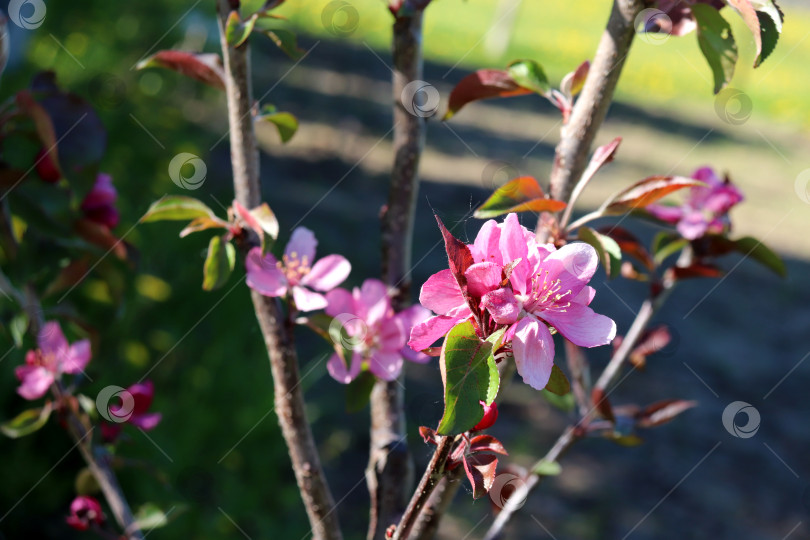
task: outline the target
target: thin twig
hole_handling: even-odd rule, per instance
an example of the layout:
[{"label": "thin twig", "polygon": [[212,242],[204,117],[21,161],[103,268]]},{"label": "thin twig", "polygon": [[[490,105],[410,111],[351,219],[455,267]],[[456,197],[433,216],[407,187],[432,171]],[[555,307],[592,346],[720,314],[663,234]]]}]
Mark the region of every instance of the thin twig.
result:
[{"label": "thin twig", "polygon": [[[334,501],[321,466],[318,453],[306,413],[293,334],[293,325],[289,317],[285,317],[278,301],[251,291],[255,314],[261,329],[270,361],[274,387],[275,408],[292,463],[297,482],[307,513],[313,537],[319,540],[338,540],[342,538]],[[247,42],[235,48],[228,45],[225,30],[227,18],[231,10],[231,1],[217,0],[220,37],[224,62],[234,186],[236,199],[247,208],[253,208],[261,202],[259,175],[258,148],[253,125],[250,62]]]},{"label": "thin twig", "polygon": [[450,454],[455,442],[455,437],[451,436],[442,437],[436,449],[404,514],[394,533],[393,540],[407,540],[422,508],[445,473],[445,466],[447,459]]},{"label": "thin twig", "polygon": [[[408,306],[411,286],[410,273],[414,217],[418,187],[418,166],[424,142],[424,118],[408,110],[413,104],[402,99],[408,99],[406,86],[422,78],[422,10],[418,9],[411,15],[394,18],[392,50],[393,63],[392,78],[394,135],[393,139],[394,157],[388,203],[382,215],[382,273],[384,282],[392,289],[394,310],[399,311]],[[398,521],[404,510],[413,480],[413,467],[407,443],[402,380],[402,373],[396,381],[377,381],[371,395],[371,434],[367,481],[371,502],[369,529],[367,536],[369,540],[384,538],[386,528]]]}]

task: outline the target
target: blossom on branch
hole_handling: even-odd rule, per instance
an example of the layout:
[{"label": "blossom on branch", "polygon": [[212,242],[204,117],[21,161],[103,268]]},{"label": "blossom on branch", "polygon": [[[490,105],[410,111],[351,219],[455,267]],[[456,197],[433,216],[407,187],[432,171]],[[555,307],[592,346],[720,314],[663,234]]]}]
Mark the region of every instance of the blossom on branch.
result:
[{"label": "blossom on branch", "polygon": [[28,351],[25,360],[25,364],[16,368],[15,373],[21,384],[17,390],[18,394],[28,400],[34,400],[42,397],[62,373],[74,374],[83,371],[91,357],[90,341],[86,339],[78,341],[70,345],[57,322],[47,322],[38,334],[38,349]]},{"label": "blossom on branch", "polygon": [[106,226],[111,229],[117,225],[120,217],[118,211],[115,206],[115,202],[117,198],[117,191],[113,185],[111,176],[107,174],[101,173],[97,176],[94,186],[81,203],[81,209],[85,216],[89,220]]},{"label": "blossom on branch", "polygon": [[616,335],[616,325],[609,317],[595,313],[589,306],[596,292],[588,284],[597,269],[598,257],[593,247],[584,243],[568,244],[557,250],[552,244],[543,245],[538,243],[534,234],[519,224],[517,215],[512,213],[500,225],[492,219],[483,225],[472,245],[467,246],[473,261],[464,272],[465,283],[464,292],[452,270],[444,270],[430,277],[423,286],[420,295],[420,303],[438,314],[413,328],[409,344],[415,350],[425,350],[456,325],[471,318],[476,322],[482,338],[506,327],[505,342],[513,354],[518,372],[528,385],[542,390],[548,382],[553,365],[554,353],[553,331],[558,331],[578,346],[592,347],[609,344]]},{"label": "blossom on branch", "polygon": [[692,178],[704,182],[706,186],[691,187],[686,200],[681,206],[670,206],[654,203],[647,206],[646,210],[655,217],[670,224],[675,224],[679,233],[687,240],[694,240],[703,236],[708,233],[720,234],[730,229],[730,221],[727,215],[731,208],[742,201],[744,197],[741,191],[727,179],[721,180],[710,167],[703,167],[694,172]]},{"label": "blossom on branch", "polygon": [[398,313],[394,312],[386,285],[377,279],[366,279],[360,288],[354,288],[351,292],[343,288],[334,289],[327,294],[328,305],[325,312],[337,322],[339,334],[336,345],[342,347],[350,358],[345,359],[336,352],[328,361],[327,368],[331,376],[341,383],[347,384],[361,373],[364,362],[374,375],[384,380],[393,380],[400,375],[404,359],[420,363],[428,362],[429,357],[406,346],[411,328],[429,316],[428,311],[419,305],[412,306]]},{"label": "blossom on branch", "polygon": [[303,227],[298,227],[293,232],[281,262],[269,253],[262,257],[261,248],[252,248],[246,259],[247,283],[250,288],[266,296],[273,297],[281,297],[290,294],[298,310],[306,312],[325,308],[328,303],[326,298],[321,292],[328,292],[342,283],[349,275],[351,268],[349,261],[339,254],[328,255],[314,263],[317,241],[313,232]]},{"label": "blossom on branch", "polygon": [[81,531],[85,531],[89,529],[91,525],[99,526],[104,522],[105,518],[99,503],[95,498],[82,495],[77,497],[71,502],[70,509],[71,514],[66,519],[67,524],[74,529]]}]

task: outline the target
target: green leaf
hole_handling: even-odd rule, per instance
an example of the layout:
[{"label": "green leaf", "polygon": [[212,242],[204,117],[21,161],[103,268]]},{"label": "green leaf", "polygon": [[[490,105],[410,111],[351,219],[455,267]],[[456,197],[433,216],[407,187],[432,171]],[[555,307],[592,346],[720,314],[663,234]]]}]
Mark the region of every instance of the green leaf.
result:
[{"label": "green leaf", "polygon": [[757,67],[772,53],[776,46],[781,32],[782,24],[781,14],[775,7],[777,15],[775,19],[773,14],[767,11],[757,11],[757,15],[759,22],[761,34],[762,48],[761,52],[756,61],[755,67]]},{"label": "green leaf", "polygon": [[486,219],[513,212],[523,212],[527,211],[538,212],[557,212],[567,205],[563,202],[547,198],[536,180],[532,177],[525,176],[513,179],[497,189],[474,213],[474,217],[481,219]]},{"label": "green leaf", "polygon": [[738,56],[736,44],[729,24],[719,13],[715,8],[705,4],[696,4],[691,7],[697,23],[697,32],[699,45],[713,73],[714,79],[714,93],[716,94],[729,83],[733,75]]},{"label": "green leaf", "polygon": [[226,40],[230,46],[237,47],[243,44],[249,37],[256,23],[256,16],[249,17],[246,21],[242,21],[238,11],[231,11],[226,22]]},{"label": "green leaf", "polygon": [[558,366],[554,363],[551,373],[549,381],[545,388],[548,391],[559,396],[563,396],[571,392],[570,383],[566,376]]},{"label": "green leaf", "polygon": [[760,241],[753,237],[747,236],[734,241],[734,249],[740,253],[752,258],[782,277],[787,277],[787,270],[784,263],[780,257]]},{"label": "green leaf", "polygon": [[440,366],[445,392],[445,409],[437,431],[440,435],[450,435],[462,433],[470,430],[484,417],[480,401],[491,404],[497,394],[499,383],[499,377],[493,354],[492,343],[480,340],[477,336],[472,322],[467,321],[456,325],[448,334],[444,342],[440,359]]},{"label": "green leaf", "polygon": [[211,239],[209,245],[208,252],[203,271],[204,275],[203,285],[203,289],[208,291],[216,289],[220,287],[226,283],[235,265],[235,249],[233,245],[222,237],[216,236]]},{"label": "green leaf", "polygon": [[45,425],[52,411],[52,406],[49,401],[45,406],[24,411],[11,420],[0,424],[0,432],[11,438],[19,438],[34,432],[38,430]]},{"label": "green leaf", "polygon": [[84,467],[78,473],[74,481],[74,489],[78,495],[92,495],[100,491],[100,487],[95,477],[88,467]]},{"label": "green leaf", "polygon": [[206,205],[195,198],[183,196],[166,196],[152,204],[140,221],[143,222],[151,222],[171,220],[192,220],[198,218],[207,217],[214,218],[215,216],[212,210]]},{"label": "green leaf", "polygon": [[534,91],[542,95],[547,95],[550,90],[550,85],[546,76],[542,68],[537,62],[530,60],[518,60],[509,64],[508,69],[508,73],[513,80],[520,86]]},{"label": "green leaf", "polygon": [[653,247],[654,260],[656,264],[660,265],[670,256],[684,248],[689,242],[676,234],[665,232],[659,232],[654,239],[652,249]]},{"label": "green leaf", "polygon": [[579,239],[591,245],[596,251],[608,277],[612,279],[620,275],[622,255],[620,247],[615,240],[594,230],[589,227],[581,227],[578,231],[578,235]]},{"label": "green leaf", "polygon": [[287,28],[283,28],[281,23],[276,19],[269,17],[262,17],[256,21],[256,29],[264,34],[289,57],[293,60],[298,60],[303,57],[304,51],[298,46],[297,37],[295,33]]},{"label": "green leaf", "polygon": [[168,515],[155,504],[153,503],[146,503],[139,507],[139,508],[135,514],[135,522],[140,530],[149,530],[163,527],[169,523]]},{"label": "green leaf", "polygon": [[282,143],[288,142],[296,132],[299,126],[298,120],[293,114],[286,112],[275,112],[271,114],[260,115],[257,119],[271,123],[277,128]]},{"label": "green leaf", "polygon": [[560,474],[562,470],[561,466],[557,461],[553,461],[541,460],[535,466],[532,471],[535,474],[541,476],[556,476]]},{"label": "green leaf", "polygon": [[544,398],[554,407],[564,412],[570,412],[574,410],[575,406],[575,399],[572,392],[561,396],[553,393],[547,389],[543,389],[541,392]]},{"label": "green leaf", "polygon": [[375,376],[369,371],[363,371],[360,375],[350,382],[346,387],[346,409],[348,413],[356,413],[363,409],[369,402],[371,393],[377,380]]},{"label": "green leaf", "polygon": [[23,339],[29,325],[29,319],[27,313],[23,312],[20,312],[12,318],[9,324],[9,328],[14,344],[17,348],[21,348],[23,345]]}]

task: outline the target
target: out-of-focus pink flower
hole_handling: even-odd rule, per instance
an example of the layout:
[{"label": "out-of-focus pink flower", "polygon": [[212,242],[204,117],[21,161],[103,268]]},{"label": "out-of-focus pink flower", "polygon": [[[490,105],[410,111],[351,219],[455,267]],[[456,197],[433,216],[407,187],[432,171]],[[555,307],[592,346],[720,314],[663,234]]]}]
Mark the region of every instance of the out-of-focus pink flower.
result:
[{"label": "out-of-focus pink flower", "polygon": [[665,222],[677,225],[678,232],[687,240],[694,240],[703,236],[708,233],[722,233],[731,225],[727,214],[731,208],[743,200],[743,193],[728,180],[721,180],[710,167],[704,167],[696,170],[692,177],[707,184],[707,186],[691,187],[686,200],[681,206],[667,206],[655,203],[648,205],[645,209],[655,217]]},{"label": "out-of-focus pink flower", "polygon": [[119,214],[115,206],[115,202],[117,198],[117,191],[113,185],[111,176],[107,174],[101,173],[97,175],[96,181],[92,189],[85,197],[81,205],[81,209],[87,219],[108,227],[112,229],[119,223]]},{"label": "out-of-focus pink flower", "polygon": [[[470,300],[482,313],[486,313],[497,328],[506,327],[505,341],[510,342],[518,371],[526,383],[537,389],[545,388],[553,366],[554,344],[549,325],[577,345],[591,347],[608,344],[615,337],[616,325],[610,318],[596,313],[588,307],[596,292],[587,284],[594,274],[598,263],[596,252],[590,245],[582,243],[567,244],[558,250],[552,245],[538,245],[535,235],[519,224],[516,214],[509,214],[501,225],[491,219],[483,225],[473,244],[468,247],[475,262],[465,272]],[[447,270],[435,274],[423,285],[420,297],[421,304],[439,314],[414,327],[408,344],[416,350],[424,350],[458,323],[472,317],[472,311],[452,273]]]},{"label": "out-of-focus pink flower", "polygon": [[50,183],[57,183],[61,178],[61,174],[48,153],[47,148],[42,148],[35,157],[35,170],[38,176],[44,181]]},{"label": "out-of-focus pink flower", "polygon": [[21,384],[17,390],[18,394],[29,401],[40,398],[44,395],[53,383],[63,373],[74,374],[83,371],[91,357],[90,341],[86,339],[78,341],[70,346],[57,322],[47,322],[40,331],[38,337],[38,349],[28,351],[25,360],[25,364],[16,368],[15,373]]},{"label": "out-of-focus pink flower", "polygon": [[332,290],[326,295],[328,302],[325,312],[342,326],[341,336],[346,336],[338,346],[351,351],[350,366],[346,365],[340,355],[335,352],[326,365],[331,376],[340,382],[346,384],[358,376],[365,361],[370,371],[376,376],[385,380],[393,380],[400,374],[404,359],[422,363],[427,362],[430,357],[406,347],[411,328],[429,315],[428,311],[419,305],[412,306],[398,313],[394,313],[385,283],[375,279],[368,279],[361,286],[350,291],[340,288]]},{"label": "out-of-focus pink flower", "polygon": [[103,524],[105,517],[98,501],[92,497],[82,495],[75,498],[70,505],[70,510],[71,514],[66,519],[67,524],[74,529],[81,531],[85,531],[89,529],[91,525],[99,526]]},{"label": "out-of-focus pink flower", "polygon": [[282,261],[278,261],[273,255],[269,253],[262,257],[261,248],[253,248],[249,253],[246,261],[247,283],[250,288],[266,296],[277,297],[291,294],[297,309],[305,312],[325,308],[328,303],[324,295],[314,291],[327,292],[341,284],[350,274],[351,264],[341,255],[328,255],[314,263],[317,241],[311,230],[299,226],[293,232],[290,240],[286,247]]},{"label": "out-of-focus pink flower", "polygon": [[110,415],[118,419],[118,423],[102,423],[102,439],[106,442],[113,442],[121,432],[121,427],[123,422],[129,423],[145,431],[153,430],[162,419],[162,413],[148,413],[154,397],[154,384],[148,380],[130,386],[125,390],[133,399],[128,404],[126,399],[121,405],[108,407]]}]

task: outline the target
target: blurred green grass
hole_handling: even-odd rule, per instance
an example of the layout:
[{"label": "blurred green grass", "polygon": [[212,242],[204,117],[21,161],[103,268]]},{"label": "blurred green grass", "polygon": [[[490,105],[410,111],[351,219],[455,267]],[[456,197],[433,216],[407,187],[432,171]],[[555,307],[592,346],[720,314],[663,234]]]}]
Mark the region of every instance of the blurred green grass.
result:
[{"label": "blurred green grass", "polygon": [[[424,52],[427,59],[466,69],[485,67],[503,68],[513,59],[526,58],[540,61],[552,82],[556,82],[583,61],[592,57],[608,16],[611,2],[600,0],[570,0],[563,2],[522,0],[513,14],[507,12],[514,3],[505,2],[506,9],[498,10],[499,0],[434,0],[425,13]],[[740,57],[731,86],[745,92],[751,98],[755,111],[766,115],[776,122],[793,124],[804,129],[810,128],[810,102],[800,90],[810,86],[810,72],[807,68],[807,59],[810,55],[810,12],[808,8],[791,5],[787,8],[783,34],[775,51],[758,69],[753,69],[754,49],[752,37],[739,16],[727,7],[722,12],[732,26],[737,41]],[[617,90],[617,99],[644,106],[677,110],[713,100],[711,72],[698,47],[696,36],[692,34],[680,38],[642,37],[636,40]],[[378,50],[388,50],[390,41],[390,14],[381,0],[352,0],[351,4],[359,14],[358,26],[346,39],[367,44]],[[330,0],[312,0],[307,2],[289,2],[279,9],[302,31],[326,39],[336,39],[325,27],[322,14]],[[505,52],[499,55],[492,54],[493,25],[512,16],[514,21]],[[335,12],[332,25],[350,30],[349,9]],[[445,75],[451,81],[457,80],[462,72]]]}]

